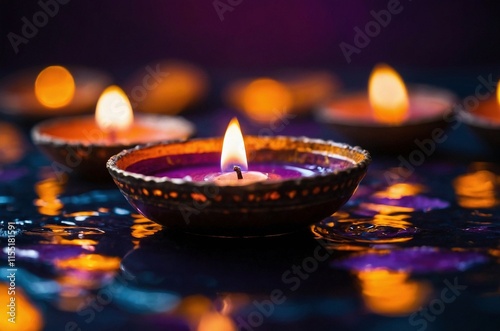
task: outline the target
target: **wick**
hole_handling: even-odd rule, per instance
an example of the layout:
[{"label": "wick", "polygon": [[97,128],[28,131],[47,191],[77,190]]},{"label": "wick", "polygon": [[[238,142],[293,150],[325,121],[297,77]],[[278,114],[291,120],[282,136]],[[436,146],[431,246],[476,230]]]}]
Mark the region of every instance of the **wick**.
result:
[{"label": "wick", "polygon": [[238,166],[234,166],[233,170],[237,173],[237,177],[239,181],[240,180],[243,179],[242,172],[241,173],[241,168]]}]

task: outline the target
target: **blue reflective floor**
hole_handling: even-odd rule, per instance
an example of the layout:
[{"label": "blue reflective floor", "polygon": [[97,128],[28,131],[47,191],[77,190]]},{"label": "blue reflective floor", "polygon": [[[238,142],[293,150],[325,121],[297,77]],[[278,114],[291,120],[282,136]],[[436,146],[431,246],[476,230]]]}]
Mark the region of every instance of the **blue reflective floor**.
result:
[{"label": "blue reflective floor", "polygon": [[[68,176],[56,176],[49,161],[29,142],[27,127],[3,120],[0,124],[0,216],[2,249],[0,295],[2,308],[9,302],[8,234],[15,234],[15,273],[16,329],[2,313],[0,330],[217,330],[482,330],[500,330],[500,166],[493,156],[465,127],[454,131],[436,154],[411,171],[396,168],[401,165],[397,156],[375,155],[367,175],[351,200],[336,214],[302,233],[263,239],[216,239],[172,233],[139,215],[132,209],[112,182],[95,183]],[[198,136],[220,136],[233,113],[221,110],[214,113],[187,115],[198,125]],[[294,118],[279,134],[342,139],[309,118]],[[259,128],[242,119],[242,126],[246,134],[256,134]]]}]

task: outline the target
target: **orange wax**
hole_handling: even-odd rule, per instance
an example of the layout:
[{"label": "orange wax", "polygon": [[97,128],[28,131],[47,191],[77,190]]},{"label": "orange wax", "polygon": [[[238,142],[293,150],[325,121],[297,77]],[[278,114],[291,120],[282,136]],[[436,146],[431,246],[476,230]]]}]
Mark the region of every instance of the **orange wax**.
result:
[{"label": "orange wax", "polygon": [[43,136],[69,143],[80,143],[86,145],[94,144],[97,145],[128,145],[175,139],[184,139],[190,136],[193,131],[192,125],[188,122],[181,119],[166,116],[138,115],[129,129],[121,131],[117,131],[113,133],[113,137],[108,133],[101,130],[96,123],[94,116],[85,116],[52,120],[45,123],[39,127],[39,134]]},{"label": "orange wax", "polygon": [[[322,113],[322,117],[328,121],[353,125],[389,125],[376,120],[374,116],[373,111],[366,93],[354,93],[356,94],[347,95],[329,103]],[[409,111],[408,116],[402,124],[402,125],[414,122],[423,122],[429,119],[433,119],[444,116],[452,107],[454,103],[454,98],[447,93],[436,90],[419,89],[409,92]]]}]

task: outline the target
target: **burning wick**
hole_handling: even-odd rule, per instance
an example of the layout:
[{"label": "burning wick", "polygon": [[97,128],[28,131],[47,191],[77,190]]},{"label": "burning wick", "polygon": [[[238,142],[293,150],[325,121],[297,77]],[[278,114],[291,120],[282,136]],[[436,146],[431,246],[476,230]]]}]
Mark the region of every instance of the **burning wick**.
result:
[{"label": "burning wick", "polygon": [[243,178],[241,168],[238,166],[234,166],[233,170],[237,173],[237,176],[238,180],[244,179]]}]

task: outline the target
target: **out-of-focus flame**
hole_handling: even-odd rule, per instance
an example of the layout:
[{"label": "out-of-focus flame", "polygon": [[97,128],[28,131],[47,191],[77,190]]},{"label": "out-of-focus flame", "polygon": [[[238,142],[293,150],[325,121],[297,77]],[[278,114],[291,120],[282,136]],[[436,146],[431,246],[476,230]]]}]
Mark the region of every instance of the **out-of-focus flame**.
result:
[{"label": "out-of-focus flame", "polygon": [[401,123],[408,117],[409,103],[408,92],[400,75],[392,68],[385,64],[379,64],[374,69],[371,74],[369,81],[369,99],[373,112],[374,117],[378,122],[396,125]]},{"label": "out-of-focus flame", "polygon": [[275,80],[268,78],[261,78],[253,81],[244,88],[242,95],[241,105],[246,114],[254,121],[266,123],[279,119],[292,108],[293,102],[293,96],[287,87],[283,84]]},{"label": "out-of-focus flame", "polygon": [[73,269],[85,271],[115,271],[119,269],[120,265],[120,258],[107,256],[96,254],[83,254],[76,257],[72,257],[67,259],[58,260],[54,261],[58,268],[65,269]]},{"label": "out-of-focus flame", "polygon": [[224,137],[221,158],[221,172],[232,172],[234,167],[235,166],[239,166],[243,172],[248,170],[247,159],[243,136],[237,118],[233,118],[230,122],[228,126]]},{"label": "out-of-focus flame", "polygon": [[497,84],[497,88],[496,92],[497,92],[496,94],[497,98],[497,102],[500,108],[500,79],[499,82]]},{"label": "out-of-focus flame", "polygon": [[430,293],[430,286],[426,283],[408,280],[409,274],[402,272],[398,272],[381,269],[362,271],[357,274],[362,288],[362,294],[366,307],[371,311],[377,314],[388,316],[399,316],[406,315],[417,310],[424,302]]},{"label": "out-of-focus flame", "polygon": [[75,82],[70,72],[65,68],[61,66],[49,66],[41,71],[37,77],[35,83],[35,94],[38,101],[43,105],[49,108],[59,108],[68,105],[73,99],[75,92]]},{"label": "out-of-focus flame", "polygon": [[132,125],[134,118],[131,103],[123,90],[119,86],[113,85],[105,89],[101,95],[97,103],[95,115],[96,122],[100,129],[106,132],[110,132],[123,131],[127,129]]},{"label": "out-of-focus flame", "polygon": [[213,330],[222,331],[236,331],[237,329],[234,323],[230,317],[224,315],[217,312],[211,312],[205,314],[202,316],[198,326],[197,331],[215,331]]}]

